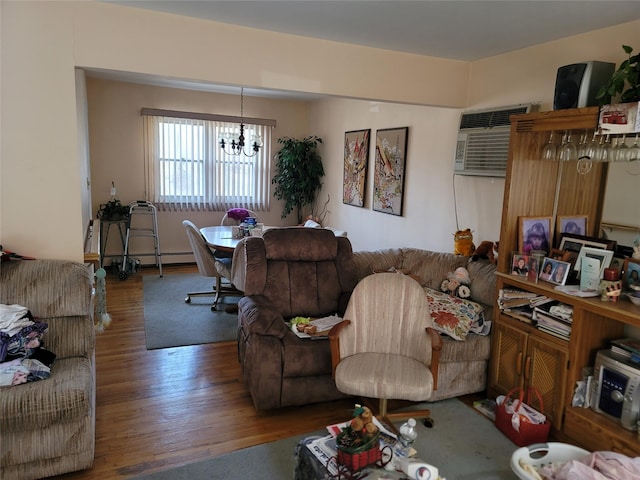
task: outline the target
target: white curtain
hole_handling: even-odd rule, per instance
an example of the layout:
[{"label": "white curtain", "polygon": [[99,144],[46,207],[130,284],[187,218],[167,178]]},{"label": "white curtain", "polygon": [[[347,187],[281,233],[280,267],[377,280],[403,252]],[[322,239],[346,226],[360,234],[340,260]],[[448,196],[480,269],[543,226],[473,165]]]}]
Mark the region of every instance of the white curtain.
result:
[{"label": "white curtain", "polygon": [[[269,209],[271,177],[270,161],[271,141],[271,125],[245,125],[245,150],[250,156],[228,154],[220,146],[220,139],[229,135],[236,138],[239,132],[239,123],[153,115],[143,115],[145,151],[146,194],[148,201],[153,202],[160,210],[203,211],[224,211],[234,207],[261,211]],[[251,146],[257,135],[261,139],[262,145],[258,153],[254,153]]]}]

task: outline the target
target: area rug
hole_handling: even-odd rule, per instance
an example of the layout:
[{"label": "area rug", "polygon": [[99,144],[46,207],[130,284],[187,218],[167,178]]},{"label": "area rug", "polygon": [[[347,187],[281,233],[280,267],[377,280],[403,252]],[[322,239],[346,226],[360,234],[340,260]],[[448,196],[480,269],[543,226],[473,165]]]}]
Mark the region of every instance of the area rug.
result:
[{"label": "area rug", "polygon": [[[438,467],[441,476],[449,480],[512,480],[516,477],[510,467],[510,457],[518,447],[497,430],[493,422],[456,399],[450,399],[422,405],[431,410],[434,423],[433,429],[418,423],[418,437],[414,445],[419,458]],[[298,441],[311,435],[326,435],[326,430],[314,432],[248,448],[215,458],[156,473],[139,476],[135,480],[203,480],[294,479],[296,461],[294,453]]]},{"label": "area rug", "polygon": [[155,349],[235,340],[237,336],[237,314],[226,313],[223,308],[230,303],[236,303],[240,297],[236,296],[223,296],[216,311],[211,311],[213,296],[192,297],[191,303],[185,303],[186,293],[191,292],[207,291],[213,287],[214,279],[204,277],[198,274],[169,274],[162,277],[151,275],[143,275],[144,314],[146,343],[147,349]]}]

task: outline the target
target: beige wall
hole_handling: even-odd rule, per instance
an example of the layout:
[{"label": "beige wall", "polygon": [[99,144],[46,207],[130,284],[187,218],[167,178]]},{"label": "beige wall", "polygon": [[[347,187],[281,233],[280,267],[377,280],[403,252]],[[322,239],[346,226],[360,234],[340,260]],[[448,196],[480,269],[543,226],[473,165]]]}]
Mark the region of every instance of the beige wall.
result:
[{"label": "beige wall", "polygon": [[[371,248],[391,242],[375,230],[364,236],[353,222],[362,220],[366,230],[386,217],[381,225],[391,228],[397,244],[423,245],[430,248],[449,250],[452,227],[452,153],[459,107],[502,106],[536,99],[549,106],[557,66],[593,58],[602,47],[608,56],[596,59],[620,62],[620,43],[637,44],[640,21],[526,50],[526,54],[502,56],[471,64],[289,36],[94,2],[1,2],[0,7],[1,35],[1,118],[0,239],[5,246],[39,257],[82,259],[83,218],[81,205],[85,186],[79,165],[74,66],[127,71],[220,83],[311,92],[361,100],[326,100],[313,107],[308,130],[329,140],[325,154],[331,198],[331,219],[334,226],[348,230],[357,248]],[[341,176],[343,131],[358,128],[382,128],[410,125],[409,166],[414,169],[407,189],[406,218],[395,218],[365,209],[342,205],[336,185]],[[502,187],[499,181],[466,177],[456,180],[456,193],[465,192],[458,200],[461,227],[469,226],[476,230],[476,238],[497,238]],[[368,99],[430,107],[384,106],[385,117],[369,110]],[[95,185],[94,199],[104,194],[101,190],[113,180],[91,172]],[[223,44],[226,58],[250,56],[248,61],[230,65],[217,62]],[[426,207],[442,209],[429,217],[434,222],[424,222]],[[597,44],[605,40],[608,48]]]}]

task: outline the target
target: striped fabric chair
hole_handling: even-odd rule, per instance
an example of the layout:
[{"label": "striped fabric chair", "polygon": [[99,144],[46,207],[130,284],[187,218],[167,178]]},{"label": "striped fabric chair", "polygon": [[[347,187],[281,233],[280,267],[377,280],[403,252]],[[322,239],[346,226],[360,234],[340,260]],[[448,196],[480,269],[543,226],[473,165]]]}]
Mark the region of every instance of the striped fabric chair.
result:
[{"label": "striped fabric chair", "polygon": [[380,408],[375,414],[386,420],[404,417],[429,417],[429,410],[413,410],[400,413],[388,413],[386,402],[390,399],[420,402],[429,400],[437,386],[437,375],[442,341],[438,333],[433,329],[428,302],[421,285],[411,277],[398,273],[378,273],[366,277],[359,282],[353,292],[344,315],[344,320],[333,328],[329,335],[331,347],[333,374],[338,390],[346,394],[367,399],[380,399]]}]

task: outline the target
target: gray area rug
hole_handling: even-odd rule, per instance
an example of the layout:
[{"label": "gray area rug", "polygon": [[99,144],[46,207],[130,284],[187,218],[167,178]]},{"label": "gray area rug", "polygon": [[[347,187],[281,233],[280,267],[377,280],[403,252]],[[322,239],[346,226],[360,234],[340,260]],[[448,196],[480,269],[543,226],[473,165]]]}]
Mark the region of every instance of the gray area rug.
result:
[{"label": "gray area rug", "polygon": [[[497,430],[492,422],[455,398],[427,404],[435,423],[431,430],[418,423],[418,438],[414,446],[418,453],[417,457],[438,467],[441,476],[449,480],[513,480],[517,478],[510,468],[510,457],[518,447]],[[327,431],[319,431],[248,448],[215,458],[187,465],[162,472],[140,476],[135,480],[234,480],[257,479],[293,479],[295,468],[294,449],[299,440],[311,435],[325,435]]]},{"label": "gray area rug", "polygon": [[225,296],[218,302],[218,311],[211,311],[210,307],[213,301],[213,296],[192,297],[191,304],[184,303],[187,293],[210,290],[215,280],[196,274],[170,274],[162,277],[151,275],[143,276],[144,311],[146,343],[147,349],[154,349],[237,340],[237,314],[226,313],[223,308],[230,303],[237,303],[239,296]]}]

